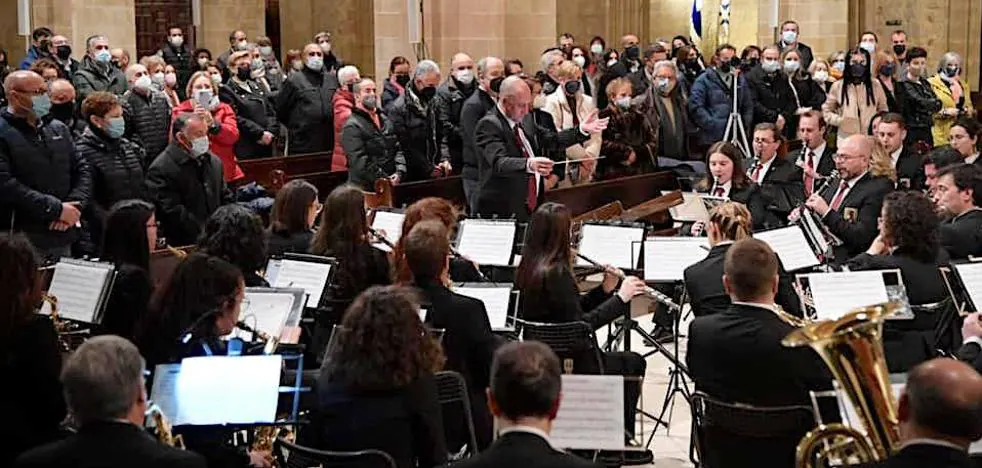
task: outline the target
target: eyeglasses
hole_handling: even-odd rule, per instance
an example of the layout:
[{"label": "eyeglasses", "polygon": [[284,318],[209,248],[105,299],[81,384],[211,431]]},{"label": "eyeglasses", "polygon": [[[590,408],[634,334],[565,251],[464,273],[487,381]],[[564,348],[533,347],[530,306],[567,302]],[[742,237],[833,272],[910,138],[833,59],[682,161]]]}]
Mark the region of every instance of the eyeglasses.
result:
[{"label": "eyeglasses", "polygon": [[754,139],[753,142],[755,144],[770,144],[776,142],[772,140],[758,139]]},{"label": "eyeglasses", "polygon": [[861,156],[848,155],[840,154],[835,154],[833,157],[834,160],[851,160],[863,157]]}]

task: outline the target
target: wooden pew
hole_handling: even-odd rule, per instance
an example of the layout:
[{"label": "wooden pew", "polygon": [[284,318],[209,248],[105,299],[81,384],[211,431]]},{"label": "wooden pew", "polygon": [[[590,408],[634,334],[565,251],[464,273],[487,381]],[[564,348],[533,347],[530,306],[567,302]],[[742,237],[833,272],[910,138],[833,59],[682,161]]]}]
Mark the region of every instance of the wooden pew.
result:
[{"label": "wooden pew", "polygon": [[[582,215],[604,205],[618,201],[624,206],[631,207],[645,203],[660,197],[662,191],[679,190],[679,185],[677,179],[671,172],[657,172],[559,189],[545,192],[545,201],[561,203],[567,206],[574,218]],[[664,213],[655,213],[647,219],[656,223],[665,223],[670,220],[666,208]]]},{"label": "wooden pew", "polygon": [[[462,179],[459,175],[449,177],[432,179],[424,181],[401,183],[391,187],[391,202],[393,207],[400,207],[407,206],[419,200],[429,197],[438,197],[446,199],[458,208],[467,206],[466,200],[463,189]],[[376,188],[380,187],[377,182]]]},{"label": "wooden pew", "polygon": [[581,224],[587,221],[598,221],[609,220],[621,216],[624,211],[622,203],[618,200],[595,209],[575,217],[571,220],[574,225]]},{"label": "wooden pew", "polygon": [[270,192],[275,193],[288,181],[296,179],[304,179],[316,186],[322,197],[326,196],[329,192],[347,181],[347,171],[330,172],[331,153],[315,153],[306,155],[256,159],[240,161],[240,166],[245,174],[246,181],[255,182],[267,188]]}]

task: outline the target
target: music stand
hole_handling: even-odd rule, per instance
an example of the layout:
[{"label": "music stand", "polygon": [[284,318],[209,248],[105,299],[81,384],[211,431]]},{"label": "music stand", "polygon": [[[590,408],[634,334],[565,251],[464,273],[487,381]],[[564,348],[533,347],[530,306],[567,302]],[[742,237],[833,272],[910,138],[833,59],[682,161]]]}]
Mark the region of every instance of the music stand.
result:
[{"label": "music stand", "polygon": [[749,144],[747,133],[742,121],[742,117],[738,109],[739,74],[734,73],[731,87],[732,93],[732,106],[724,134],[723,141],[727,141],[735,145],[742,151],[745,158],[750,158],[753,153]]}]

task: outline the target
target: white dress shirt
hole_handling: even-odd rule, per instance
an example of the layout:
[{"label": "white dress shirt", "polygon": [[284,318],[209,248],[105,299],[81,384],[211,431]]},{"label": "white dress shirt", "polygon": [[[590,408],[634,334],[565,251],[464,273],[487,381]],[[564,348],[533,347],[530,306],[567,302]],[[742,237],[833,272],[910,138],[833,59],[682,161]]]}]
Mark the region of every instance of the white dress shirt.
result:
[{"label": "white dress shirt", "polygon": [[[519,134],[520,139],[525,150],[529,156],[526,162],[526,172],[533,174],[535,179],[536,194],[534,194],[537,198],[542,176],[537,172],[532,170],[531,166],[532,158],[536,157],[536,156],[526,136],[524,131],[520,131]],[[512,120],[504,111],[499,108],[503,115],[505,115],[508,122],[510,131],[514,133],[516,127],[519,123]]]},{"label": "white dress shirt", "polygon": [[964,159],[964,162],[968,164],[974,164],[981,154],[977,152],[978,153],[975,153],[971,156]]},{"label": "white dress shirt", "polygon": [[[844,207],[844,202],[848,195],[854,187],[859,180],[866,175],[868,171],[865,171],[858,176],[848,180],[843,181],[848,184],[846,189],[842,196],[842,200],[840,204],[840,208]],[[835,190],[829,202],[830,208],[826,215],[834,210],[831,209],[831,202],[838,196],[841,185],[841,181],[839,185]]]},{"label": "white dress shirt", "polygon": [[[719,196],[723,198],[729,198],[730,191],[732,186],[732,179],[721,185],[714,185],[710,191],[708,195],[714,197]],[[716,194],[717,188],[722,188],[723,192],[721,196]]]},{"label": "white dress shirt", "polygon": [[890,155],[892,164],[893,167],[896,168],[898,162],[900,157],[903,150],[902,144],[900,148],[899,148]]},{"label": "white dress shirt", "polygon": [[[776,154],[766,162],[760,162],[761,167],[759,171],[757,180],[753,180],[759,185],[761,185],[774,160],[775,160],[777,156]],[[751,178],[756,166],[749,169],[747,176]]]}]

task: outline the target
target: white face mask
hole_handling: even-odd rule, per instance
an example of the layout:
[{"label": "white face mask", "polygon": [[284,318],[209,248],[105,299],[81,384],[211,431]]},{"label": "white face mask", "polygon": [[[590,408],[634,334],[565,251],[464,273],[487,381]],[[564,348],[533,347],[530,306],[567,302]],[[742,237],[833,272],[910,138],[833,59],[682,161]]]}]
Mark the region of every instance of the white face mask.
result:
[{"label": "white face mask", "polygon": [[591,52],[594,54],[599,55],[603,53],[603,47],[599,44],[593,44],[591,47]]},{"label": "white face mask", "polygon": [[786,60],[784,63],[784,71],[790,74],[794,73],[798,71],[800,67],[800,62],[791,60]]},{"label": "white face mask", "polygon": [[247,50],[248,44],[247,40],[244,39],[237,42],[237,49],[241,51]]},{"label": "white face mask", "polygon": [[816,71],[813,76],[813,80],[820,82],[824,82],[828,80],[829,75],[827,71],[821,70],[820,71]]},{"label": "white face mask", "polygon": [[191,145],[191,151],[194,156],[200,156],[206,154],[209,150],[210,144],[209,140],[207,136],[203,136],[192,140]]},{"label": "white face mask", "polygon": [[151,77],[153,83],[158,85],[159,86],[163,86],[165,83],[165,73],[163,72],[158,72],[154,74]]},{"label": "white face mask", "polygon": [[173,46],[176,47],[180,47],[184,44],[184,40],[183,36],[172,36],[170,41]]},{"label": "white face mask", "polygon": [[332,47],[330,42],[321,42],[319,45],[321,49],[324,54],[328,54],[331,50]]},{"label": "white face mask", "polygon": [[146,75],[144,75],[134,81],[134,87],[139,89],[146,90],[150,89],[152,85],[152,81],[150,77]]},{"label": "white face mask", "polygon": [[585,68],[586,61],[584,57],[582,56],[575,56],[574,58],[573,56],[573,61],[581,68]]},{"label": "white face mask", "polygon": [[260,47],[260,53],[264,56],[270,56],[273,54],[273,50],[271,46],[264,46]]},{"label": "white face mask", "polygon": [[467,69],[462,69],[464,70],[459,70],[455,71],[455,77],[458,82],[465,85],[469,85],[473,82],[474,76],[472,71]]},{"label": "white face mask", "polygon": [[789,31],[784,31],[782,34],[782,39],[786,44],[790,44],[794,43],[797,38],[797,34],[795,31],[787,30]]},{"label": "white face mask", "polygon": [[875,51],[876,47],[875,43],[871,42],[862,42],[858,45],[863,49],[865,50],[872,55]]}]

